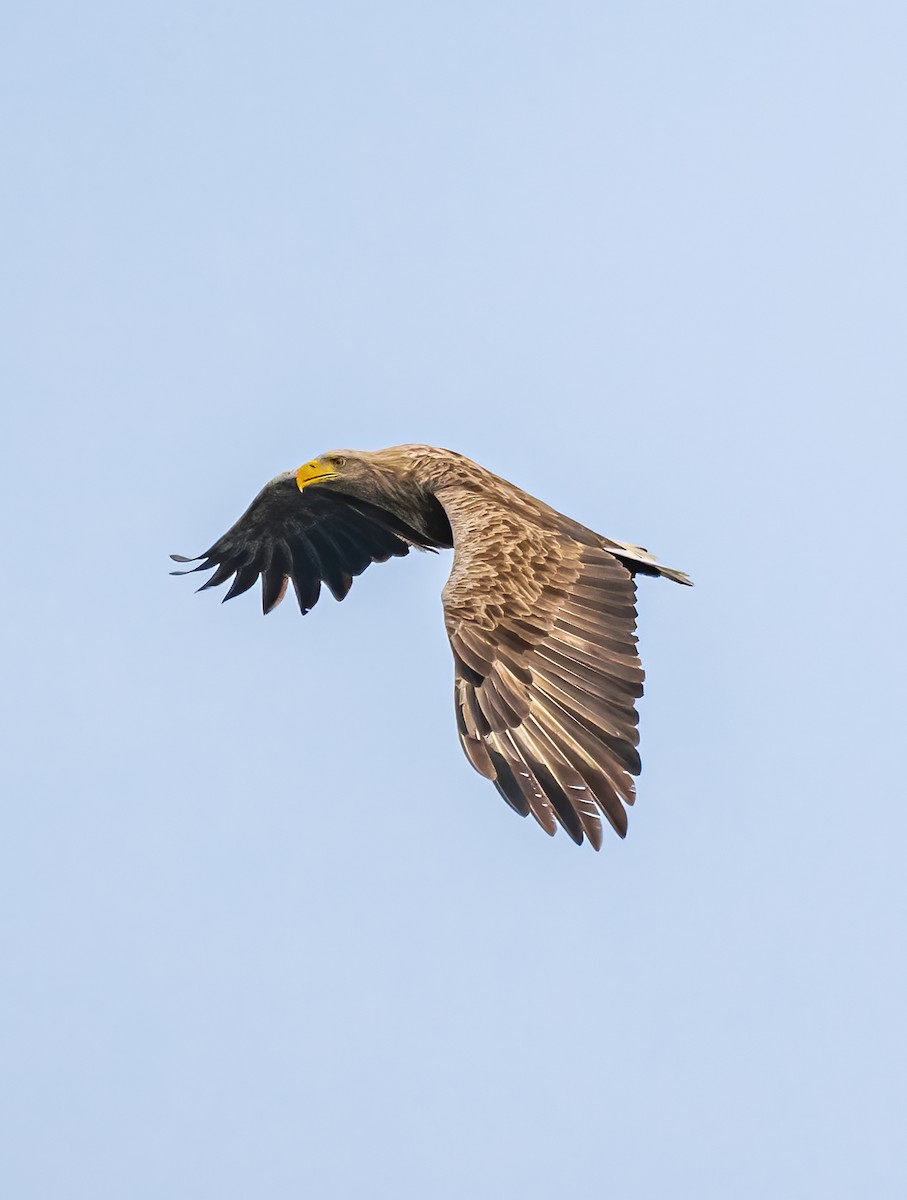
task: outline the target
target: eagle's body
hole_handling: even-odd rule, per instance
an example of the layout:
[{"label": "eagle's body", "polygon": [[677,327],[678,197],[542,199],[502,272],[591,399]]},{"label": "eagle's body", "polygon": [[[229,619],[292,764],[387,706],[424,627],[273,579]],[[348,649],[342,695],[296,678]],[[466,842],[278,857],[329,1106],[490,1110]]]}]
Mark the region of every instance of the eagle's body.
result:
[{"label": "eagle's body", "polygon": [[601,812],[622,837],[627,827],[625,806],[634,803],[633,777],[640,769],[634,700],[643,693],[643,673],[636,651],[635,573],[660,575],[688,584],[686,575],[662,566],[644,550],[596,534],[459,454],[427,446],[407,445],[374,452],[334,451],[271,481],[236,524],[206,552],[196,570],[217,569],[204,587],[215,586],[236,575],[226,599],[248,590],[261,575],[264,612],[273,609],[291,580],[303,614],[317,602],[322,581],[339,600],[369,563],[421,549],[454,548],[454,565],[443,592],[445,622],[455,659],[455,699],[460,740],[473,767],[489,778],[516,812],[531,814],[552,835],[559,822],[579,844],[585,835],[597,850],[601,843]]}]

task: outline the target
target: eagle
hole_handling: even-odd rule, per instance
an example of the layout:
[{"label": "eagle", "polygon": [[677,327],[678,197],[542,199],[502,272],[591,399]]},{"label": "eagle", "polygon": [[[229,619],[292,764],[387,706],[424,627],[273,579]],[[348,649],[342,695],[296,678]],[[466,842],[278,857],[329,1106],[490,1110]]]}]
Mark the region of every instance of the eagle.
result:
[{"label": "eagle", "polygon": [[444,620],[453,654],[456,721],[460,742],[472,766],[492,783],[514,811],[534,819],[551,836],[560,825],[577,844],[602,845],[602,816],[624,838],[639,765],[636,701],[643,693],[644,673],[637,653],[635,576],[661,576],[689,586],[685,573],[663,566],[643,548],[603,537],[456,452],[424,445],[402,445],[375,451],[330,451],[269,481],[236,523],[201,556],[171,555],[176,562],[199,564],[172,574],[214,571],[198,591],[232,582],[224,601],[246,592],[261,578],[263,613],[273,611],[291,584],[303,615],[315,607],[324,584],[339,602],[369,564],[407,555],[412,550],[454,549],[453,567],[443,591]]}]

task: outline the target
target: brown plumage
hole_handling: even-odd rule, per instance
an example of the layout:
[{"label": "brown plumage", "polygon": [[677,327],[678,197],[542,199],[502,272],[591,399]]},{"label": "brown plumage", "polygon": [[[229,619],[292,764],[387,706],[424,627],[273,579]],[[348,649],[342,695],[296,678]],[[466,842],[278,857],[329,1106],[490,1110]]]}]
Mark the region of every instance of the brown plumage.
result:
[{"label": "brown plumage", "polygon": [[454,548],[454,565],[443,593],[445,623],[454,655],[456,716],[460,739],[468,759],[521,815],[531,814],[550,835],[559,823],[578,844],[587,837],[596,850],[601,846],[602,813],[622,838],[627,830],[626,808],[635,798],[633,777],[640,769],[635,701],[642,694],[644,676],[636,650],[635,574],[660,575],[688,585],[688,576],[659,564],[645,550],[598,535],[457,453],[410,444],[374,452],[333,451],[269,482],[234,526],[205,553],[195,571],[215,570],[200,591],[233,580],[224,600],[245,592],[261,577],[264,613],[277,606],[291,581],[303,615],[316,604],[322,583],[341,601],[355,577],[370,564],[419,549]]}]

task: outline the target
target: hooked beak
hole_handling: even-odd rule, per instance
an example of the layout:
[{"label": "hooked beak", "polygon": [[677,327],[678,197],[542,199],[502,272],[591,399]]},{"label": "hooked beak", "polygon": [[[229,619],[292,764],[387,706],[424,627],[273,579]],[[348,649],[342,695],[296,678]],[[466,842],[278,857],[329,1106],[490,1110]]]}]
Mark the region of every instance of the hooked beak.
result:
[{"label": "hooked beak", "polygon": [[338,472],[326,462],[316,459],[301,466],[296,473],[296,482],[298,487],[301,491],[308,485],[337,478]]}]

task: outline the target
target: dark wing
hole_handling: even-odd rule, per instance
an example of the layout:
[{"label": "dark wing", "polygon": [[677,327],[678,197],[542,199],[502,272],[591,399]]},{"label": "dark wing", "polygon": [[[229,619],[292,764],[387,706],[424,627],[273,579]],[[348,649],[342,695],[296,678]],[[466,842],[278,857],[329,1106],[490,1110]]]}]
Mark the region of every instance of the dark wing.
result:
[{"label": "dark wing", "polygon": [[640,769],[635,701],[642,694],[644,674],[636,651],[635,583],[628,569],[601,546],[582,544],[563,534],[542,531],[534,542],[511,527],[507,538],[496,536],[491,521],[492,535],[452,573],[452,587],[445,594],[447,626],[455,658],[455,695],[459,738],[470,761],[521,815],[531,814],[550,835],[559,823],[578,844],[586,836],[596,850],[602,842],[601,812],[622,838],[627,830],[626,808],[635,798],[633,777]]},{"label": "dark wing", "polygon": [[[412,546],[431,549],[434,543],[387,510],[329,487],[310,486],[301,492],[291,470],[273,480],[261,491],[241,518],[205,553],[193,571],[215,570],[199,590],[215,587],[235,577],[224,601],[248,590],[262,577],[262,608],[268,614],[284,596],[288,582],[292,581],[301,611],[307,613],[318,600],[323,581],[338,601],[344,599],[354,579],[371,563],[406,555]],[[170,555],[177,562],[196,562],[181,555]]]}]

